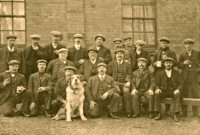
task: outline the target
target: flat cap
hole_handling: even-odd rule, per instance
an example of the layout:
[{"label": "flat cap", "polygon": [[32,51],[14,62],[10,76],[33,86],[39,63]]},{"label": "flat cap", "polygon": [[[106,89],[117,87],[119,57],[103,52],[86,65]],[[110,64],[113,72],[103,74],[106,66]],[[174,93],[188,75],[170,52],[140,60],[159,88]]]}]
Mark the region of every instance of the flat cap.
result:
[{"label": "flat cap", "polygon": [[42,37],[40,35],[36,34],[32,34],[30,37],[33,39],[40,39]]},{"label": "flat cap", "polygon": [[6,37],[7,39],[14,38],[12,39],[17,39],[17,36],[13,34],[11,34]]},{"label": "flat cap", "polygon": [[64,48],[60,48],[62,49],[57,50],[57,54],[63,52],[68,52],[68,49]]},{"label": "flat cap", "polygon": [[57,31],[51,31],[51,34],[54,36],[61,36],[63,34],[61,32]]},{"label": "flat cap", "polygon": [[90,51],[94,51],[98,53],[98,51],[96,47],[94,46],[90,46],[87,51],[88,54]]},{"label": "flat cap", "polygon": [[125,53],[125,50],[121,48],[117,48],[115,51],[115,55],[118,51],[119,52]]},{"label": "flat cap", "polygon": [[47,61],[43,59],[41,59],[36,62],[38,63],[46,63],[47,65]]},{"label": "flat cap", "polygon": [[122,39],[120,38],[114,38],[113,42],[116,43],[114,42],[118,41],[122,42]]},{"label": "flat cap", "polygon": [[68,70],[73,70],[75,72],[77,69],[75,67],[71,66],[67,66],[63,69]]},{"label": "flat cap", "polygon": [[175,60],[173,58],[169,57],[165,57],[163,60],[163,62],[167,61],[171,61],[174,62]]},{"label": "flat cap", "polygon": [[17,65],[15,64],[19,65],[20,63],[20,61],[16,60],[10,60],[8,63],[8,65]]},{"label": "flat cap", "polygon": [[128,39],[132,39],[132,37],[130,36],[125,36],[123,39],[124,41]]},{"label": "flat cap", "polygon": [[97,67],[103,66],[103,67],[107,68],[107,65],[104,63],[102,62],[98,64]]},{"label": "flat cap", "polygon": [[194,40],[192,39],[187,39],[183,40],[183,43],[185,44],[190,43],[188,44],[193,44],[194,42]]},{"label": "flat cap", "polygon": [[146,42],[142,40],[137,40],[136,39],[135,44],[139,45],[143,45],[141,46],[146,45]]},{"label": "flat cap", "polygon": [[106,40],[105,36],[101,34],[97,34],[95,37],[95,41],[98,37],[101,37],[103,40],[104,42]]},{"label": "flat cap", "polygon": [[164,36],[160,38],[159,41],[165,41],[169,43],[170,43],[170,39]]},{"label": "flat cap", "polygon": [[141,57],[136,60],[138,61],[143,61],[148,62],[148,60],[146,58],[142,57]]},{"label": "flat cap", "polygon": [[78,33],[74,35],[73,34],[73,39],[78,38],[83,38],[83,35],[79,33]]}]

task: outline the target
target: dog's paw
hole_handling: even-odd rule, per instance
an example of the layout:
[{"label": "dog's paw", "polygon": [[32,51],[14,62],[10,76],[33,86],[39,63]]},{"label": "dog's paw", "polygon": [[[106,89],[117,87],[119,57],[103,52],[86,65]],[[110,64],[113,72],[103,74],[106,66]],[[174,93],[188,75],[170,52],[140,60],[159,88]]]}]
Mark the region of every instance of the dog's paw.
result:
[{"label": "dog's paw", "polygon": [[87,121],[87,118],[86,117],[82,117],[80,118],[84,121]]},{"label": "dog's paw", "polygon": [[57,116],[54,116],[53,118],[52,116],[52,120],[56,120],[57,118]]}]

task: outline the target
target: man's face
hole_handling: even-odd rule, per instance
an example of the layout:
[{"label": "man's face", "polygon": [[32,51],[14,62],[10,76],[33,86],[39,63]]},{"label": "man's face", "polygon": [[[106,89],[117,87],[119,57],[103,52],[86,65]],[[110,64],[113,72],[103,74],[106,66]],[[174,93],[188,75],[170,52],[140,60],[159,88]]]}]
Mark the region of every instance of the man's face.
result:
[{"label": "man's face", "polygon": [[106,74],[107,68],[103,66],[99,66],[101,67],[98,67],[98,72],[101,76],[102,75]]},{"label": "man's face", "polygon": [[74,71],[72,70],[71,70],[67,69],[69,70],[65,70],[65,76],[68,77],[72,77],[70,76],[74,75]]},{"label": "man's face", "polygon": [[19,65],[17,64],[13,64],[15,65],[9,65],[9,71],[12,73],[17,73],[19,68]]},{"label": "man's face", "polygon": [[53,35],[52,38],[52,42],[54,43],[58,43],[60,39],[60,36],[56,35]]},{"label": "man's face", "polygon": [[131,46],[131,39],[125,39],[124,42],[125,46],[129,46],[127,45]]},{"label": "man's face", "polygon": [[191,51],[193,46],[194,45],[190,43],[186,43],[185,46],[185,47],[187,51]]},{"label": "man's face", "polygon": [[117,48],[122,48],[123,46],[121,41],[115,41],[114,43]]},{"label": "man's face", "polygon": [[82,44],[82,38],[75,38],[74,40],[75,44],[80,45]]},{"label": "man's face", "polygon": [[146,62],[144,61],[138,61],[138,65],[139,69],[145,69],[146,67]]},{"label": "man's face", "polygon": [[93,51],[89,51],[88,54],[89,59],[95,60],[97,57],[97,52]]},{"label": "man's face", "polygon": [[138,51],[142,51],[143,49],[143,45],[139,44],[136,44],[136,48]]},{"label": "man's face", "polygon": [[117,52],[116,55],[116,59],[120,61],[124,59],[124,53],[122,52]]},{"label": "man's face", "polygon": [[10,46],[14,46],[15,44],[16,39],[14,38],[10,38],[7,40],[7,44]]},{"label": "man's face", "polygon": [[99,37],[97,37],[95,41],[97,45],[98,46],[102,46],[104,41],[103,42],[103,38]]},{"label": "man's face", "polygon": [[32,39],[32,44],[35,45],[39,45],[40,39]]},{"label": "man's face", "polygon": [[64,51],[59,53],[58,54],[59,58],[61,58],[62,59],[67,58],[68,54],[68,52]]},{"label": "man's face", "polygon": [[45,72],[46,67],[46,63],[38,63],[37,68],[38,66],[38,71],[41,73]]},{"label": "man's face", "polygon": [[172,61],[165,61],[164,64],[165,68],[168,70],[172,69],[173,63]]},{"label": "man's face", "polygon": [[164,49],[168,47],[169,45],[170,44],[166,41],[160,41],[160,45],[162,49],[163,47]]}]

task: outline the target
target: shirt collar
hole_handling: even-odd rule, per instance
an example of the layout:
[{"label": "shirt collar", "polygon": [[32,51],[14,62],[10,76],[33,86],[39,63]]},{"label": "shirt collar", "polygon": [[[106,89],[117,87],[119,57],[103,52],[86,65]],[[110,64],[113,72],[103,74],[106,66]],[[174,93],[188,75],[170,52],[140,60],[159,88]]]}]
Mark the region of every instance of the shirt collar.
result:
[{"label": "shirt collar", "polygon": [[90,58],[91,63],[94,64],[96,63],[96,59],[92,60]]},{"label": "shirt collar", "polygon": [[77,49],[75,50],[80,50],[81,45],[79,44],[74,44],[74,47]]},{"label": "shirt collar", "polygon": [[12,48],[8,45],[7,47],[10,52],[14,52],[14,45]]},{"label": "shirt collar", "polygon": [[58,44],[53,42],[52,41],[52,46],[55,50],[57,48]]}]

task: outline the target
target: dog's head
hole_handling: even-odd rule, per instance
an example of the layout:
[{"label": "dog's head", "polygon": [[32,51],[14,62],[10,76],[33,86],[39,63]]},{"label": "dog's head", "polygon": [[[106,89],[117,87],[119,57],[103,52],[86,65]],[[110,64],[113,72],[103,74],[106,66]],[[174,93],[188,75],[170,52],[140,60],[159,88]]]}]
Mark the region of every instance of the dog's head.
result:
[{"label": "dog's head", "polygon": [[81,75],[74,74],[76,75],[72,75],[69,81],[69,85],[72,90],[76,90],[80,88],[81,86],[82,88]]}]

